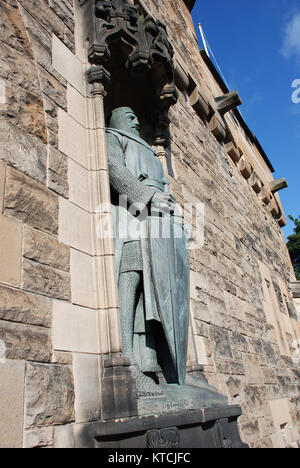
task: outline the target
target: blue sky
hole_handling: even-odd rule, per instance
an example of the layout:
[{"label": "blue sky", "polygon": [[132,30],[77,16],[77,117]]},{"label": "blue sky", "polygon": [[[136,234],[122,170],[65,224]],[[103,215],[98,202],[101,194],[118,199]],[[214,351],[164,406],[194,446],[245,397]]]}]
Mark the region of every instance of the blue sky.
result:
[{"label": "blue sky", "polygon": [[[243,105],[239,108],[247,124],[257,137],[269,158],[275,170],[274,178],[286,177],[289,187],[279,193],[287,217],[290,213],[294,217],[300,215],[299,191],[300,185],[300,102],[296,104],[292,102],[292,93],[300,99],[300,0],[254,0],[250,1],[232,0],[215,0],[211,2],[197,0],[192,15],[198,32],[197,23],[201,22],[210,45],[231,90],[237,89],[243,101]],[[290,220],[283,230],[285,236],[292,234],[294,225]],[[299,79],[297,88],[292,88],[292,83]],[[198,34],[200,47],[204,48],[199,34]]]}]

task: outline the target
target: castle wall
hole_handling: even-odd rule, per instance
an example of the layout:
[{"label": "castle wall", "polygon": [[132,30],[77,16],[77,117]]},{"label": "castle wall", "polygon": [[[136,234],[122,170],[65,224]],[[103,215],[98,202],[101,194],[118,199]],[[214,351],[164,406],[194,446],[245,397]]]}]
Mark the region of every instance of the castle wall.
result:
[{"label": "castle wall", "polygon": [[[86,423],[104,418],[105,393],[102,388],[103,356],[121,357],[121,346],[113,245],[110,239],[100,240],[99,230],[111,229],[110,197],[104,133],[104,90],[89,88],[84,74],[88,67],[79,5],[69,0],[52,1],[40,0],[3,0],[0,6],[0,83],[2,92],[0,102],[0,389],[1,447],[72,446],[75,435]],[[172,183],[172,191],[181,205],[197,206],[204,217],[198,225],[193,209],[187,210],[187,218],[197,230],[198,242],[190,252],[191,278],[191,323],[188,364],[191,369],[202,364],[208,382],[229,398],[229,403],[242,405],[243,415],[239,421],[243,441],[254,447],[296,446],[300,438],[299,362],[293,360],[294,344],[300,337],[299,305],[296,298],[297,316],[289,283],[294,277],[279,221],[277,203],[281,206],[278,195],[272,198],[269,185],[274,177],[258,147],[250,140],[241,124],[232,112],[226,114],[225,120],[242,161],[235,163],[226,144],[214,135],[222,134],[222,124],[204,121],[193,108],[189,89],[179,90],[179,101],[169,111],[171,142],[165,166]],[[169,38],[175,50],[175,65],[189,82],[198,87],[205,102],[215,108],[214,97],[225,94],[200,53],[190,14],[183,0],[143,0],[144,7],[168,26]],[[255,174],[264,188],[258,192],[259,183],[247,175]]]},{"label": "castle wall", "polygon": [[[287,440],[293,444],[299,440],[299,364],[294,364],[291,358],[294,349],[291,345],[299,338],[300,324],[296,316],[289,284],[293,274],[283,235],[280,227],[261,198],[253,189],[240,171],[241,166],[235,164],[226,152],[224,145],[219,143],[209,129],[195,113],[185,93],[180,93],[178,104],[171,108],[171,151],[174,174],[173,190],[178,199],[187,202],[204,203],[204,223],[205,239],[203,248],[191,252],[191,303],[195,353],[193,357],[199,364],[203,364],[208,381],[229,397],[231,403],[237,402],[242,405],[244,413],[240,421],[241,437],[253,447],[268,447],[285,445]],[[208,100],[223,93],[200,56],[194,30],[191,28],[187,10],[178,6],[178,2],[147,2],[154,16],[159,16],[168,24],[170,39],[187,74],[191,74]],[[227,114],[225,118],[236,143],[266,188],[273,177],[257,147],[251,143],[232,114]]]}]

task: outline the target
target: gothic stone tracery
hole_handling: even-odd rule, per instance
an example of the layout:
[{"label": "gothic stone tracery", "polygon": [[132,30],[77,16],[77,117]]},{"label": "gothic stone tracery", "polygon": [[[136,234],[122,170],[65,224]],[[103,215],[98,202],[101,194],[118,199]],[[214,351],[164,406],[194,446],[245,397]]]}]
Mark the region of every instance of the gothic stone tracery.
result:
[{"label": "gothic stone tracery", "polygon": [[159,144],[163,143],[167,144],[165,128],[168,124],[167,114],[169,107],[177,102],[178,95],[174,81],[173,48],[168,39],[166,26],[162,22],[158,21],[148,14],[143,12],[139,6],[130,4],[123,0],[89,0],[80,4],[88,7],[87,33],[89,40],[88,58],[92,66],[88,72],[89,83],[101,82],[105,87],[109,83],[111,63],[117,54],[124,62],[130,76],[138,76],[142,79],[146,75],[150,75],[156,99],[155,105],[161,126],[160,130],[155,129],[155,136]]}]

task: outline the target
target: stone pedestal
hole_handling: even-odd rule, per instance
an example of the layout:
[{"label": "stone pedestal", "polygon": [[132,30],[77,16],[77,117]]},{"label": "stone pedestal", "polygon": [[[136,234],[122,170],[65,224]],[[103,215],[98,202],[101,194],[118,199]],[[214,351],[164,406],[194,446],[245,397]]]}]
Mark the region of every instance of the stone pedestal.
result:
[{"label": "stone pedestal", "polygon": [[249,447],[240,440],[237,424],[237,419],[242,414],[240,406],[225,406],[218,408],[206,408],[199,410],[192,410],[173,412],[159,416],[136,417],[120,420],[113,420],[101,423],[92,423],[84,426],[81,431],[77,431],[77,435],[74,446],[80,448],[91,448],[126,449],[133,448],[137,449],[144,448],[160,449],[187,448],[245,448]]},{"label": "stone pedestal", "polygon": [[140,397],[138,400],[138,412],[139,416],[160,415],[172,412],[191,410],[201,410],[202,408],[217,407],[222,407],[227,406],[228,402],[226,397],[218,393],[215,389],[204,382],[196,381],[197,386],[192,384],[179,385],[175,384],[160,385],[164,395],[156,397]]}]

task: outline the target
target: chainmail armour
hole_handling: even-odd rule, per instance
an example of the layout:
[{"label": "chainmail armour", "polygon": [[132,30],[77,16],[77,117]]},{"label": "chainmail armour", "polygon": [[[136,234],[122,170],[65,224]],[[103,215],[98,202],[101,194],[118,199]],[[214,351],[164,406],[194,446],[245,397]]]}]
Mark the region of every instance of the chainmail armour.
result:
[{"label": "chainmail armour", "polygon": [[115,135],[109,134],[107,136],[108,145],[107,143],[108,151],[108,160],[110,179],[111,184],[118,194],[127,196],[128,202],[131,204],[136,203],[140,203],[146,206],[150,201],[157,190],[152,187],[149,187],[138,180],[127,168],[124,163],[124,155],[119,147],[120,152],[119,154],[114,140],[119,141]]},{"label": "chainmail armour", "polygon": [[[119,284],[120,306],[120,316],[123,350],[124,355],[130,358],[134,364],[135,362],[133,351],[133,339],[132,339],[134,327],[134,311],[135,311],[139,300],[139,296],[142,286],[142,272],[138,271],[127,271],[120,274]],[[141,372],[136,364],[134,365],[134,375],[136,379],[137,391],[138,396],[152,396],[161,395],[162,392],[158,385],[156,385],[152,379]],[[135,242],[129,243],[134,244]]]},{"label": "chainmail armour", "polygon": [[130,242],[124,243],[122,254],[121,262],[120,273],[123,273],[133,271],[142,271],[143,269],[142,250],[140,241],[132,241]]},{"label": "chainmail armour", "polygon": [[[124,243],[122,251],[119,281],[120,313],[121,328],[123,347],[123,353],[130,358],[134,364],[133,369],[136,380],[138,396],[152,396],[161,395],[162,391],[151,378],[145,375],[139,368],[134,357],[133,350],[133,338],[135,314],[142,288],[143,274],[143,265],[141,243],[139,240],[132,240]],[[129,204],[141,204],[147,207],[157,190],[157,188],[148,186],[136,178],[129,170],[126,166],[124,157],[125,153],[126,139],[119,138],[114,134],[107,132],[108,165],[111,185],[118,196],[126,196]]]}]

